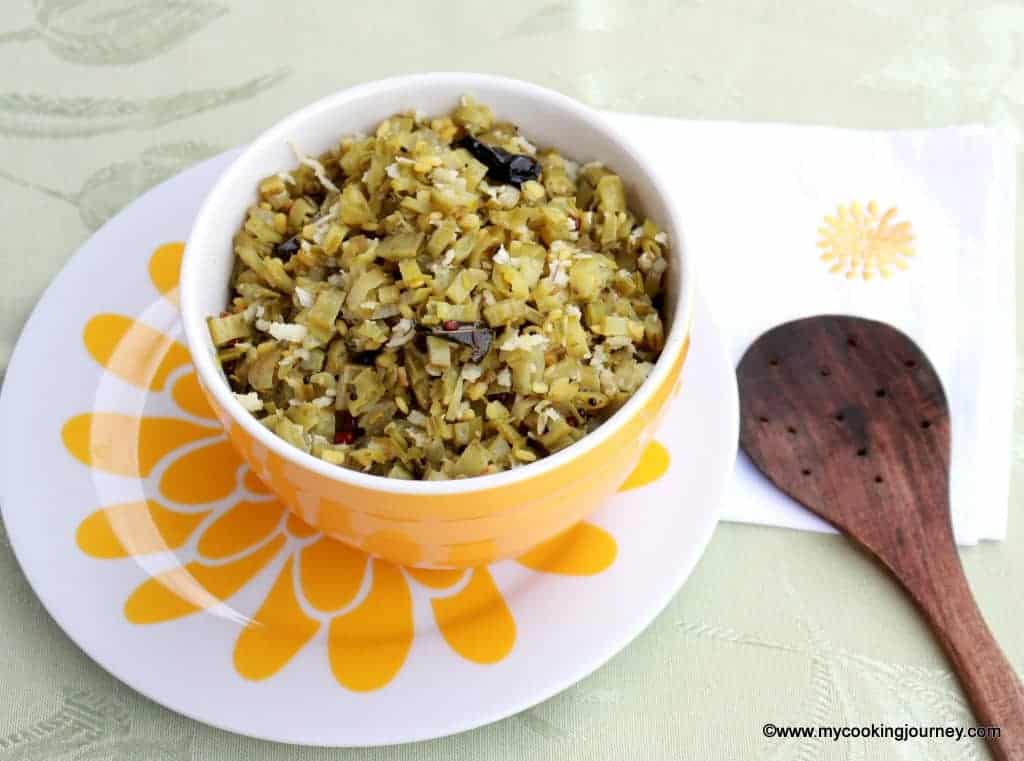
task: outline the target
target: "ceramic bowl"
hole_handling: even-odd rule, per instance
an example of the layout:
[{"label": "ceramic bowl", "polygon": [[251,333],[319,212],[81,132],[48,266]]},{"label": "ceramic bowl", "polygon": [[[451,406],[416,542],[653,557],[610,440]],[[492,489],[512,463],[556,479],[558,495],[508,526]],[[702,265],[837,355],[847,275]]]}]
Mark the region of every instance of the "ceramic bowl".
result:
[{"label": "ceramic bowl", "polygon": [[[615,492],[636,465],[672,395],[677,391],[689,343],[693,295],[693,269],[683,253],[683,225],[653,167],[597,112],[562,94],[517,80],[476,74],[435,73],[392,78],[361,85],[333,94],[285,118],[254,141],[220,178],[202,205],[187,242],[179,284],[186,340],[202,387],[235,447],[254,472],[306,523],[367,552],[400,564],[427,567],[474,567],[515,556],[569,528]],[[599,159],[623,178],[631,206],[652,219],[669,235],[671,258],[666,277],[667,343],[651,375],[631,399],[599,428],[574,445],[528,465],[492,475],[449,481],[410,481],[367,474],[335,466],[296,449],[263,427],[234,397],[221,370],[205,319],[222,311],[227,302],[233,262],[232,238],[256,198],[257,183],[266,176],[296,166],[289,140],[312,156],[326,151],[345,135],[370,131],[386,116],[413,108],[433,115],[450,111],[465,92],[492,107],[499,119],[514,122],[534,145],[551,146],[580,163]]]}]

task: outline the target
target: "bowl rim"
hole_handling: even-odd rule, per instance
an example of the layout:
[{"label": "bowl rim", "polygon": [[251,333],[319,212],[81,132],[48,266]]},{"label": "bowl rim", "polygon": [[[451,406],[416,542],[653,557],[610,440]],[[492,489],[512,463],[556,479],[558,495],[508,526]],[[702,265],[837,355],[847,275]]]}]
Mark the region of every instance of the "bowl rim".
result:
[{"label": "bowl rim", "polygon": [[[293,465],[339,483],[375,492],[428,497],[490,491],[530,480],[557,469],[603,444],[646,405],[653,393],[663,385],[683,351],[691,331],[694,294],[694,269],[689,256],[684,256],[679,211],[660,176],[644,156],[634,149],[631,142],[596,110],[554,90],[510,77],[464,72],[435,72],[396,76],[355,85],[326,96],[282,118],[251,142],[216,181],[201,205],[186,242],[179,282],[180,309],[187,348],[203,388],[214,397],[218,406],[255,441]],[[217,212],[223,202],[237,193],[231,190],[243,166],[255,161],[268,144],[288,141],[298,125],[318,120],[322,114],[351,100],[397,90],[411,90],[426,82],[449,85],[455,94],[482,88],[503,90],[540,101],[571,114],[575,120],[612,141],[640,168],[643,179],[663,201],[674,228],[671,251],[672,265],[668,270],[679,282],[676,316],[651,374],[623,406],[595,430],[568,447],[531,463],[494,474],[442,481],[404,480],[364,473],[328,463],[287,443],[260,424],[236,399],[209,349],[210,343],[205,314],[199,314],[192,286],[202,269],[198,262],[205,232],[218,226]]]}]

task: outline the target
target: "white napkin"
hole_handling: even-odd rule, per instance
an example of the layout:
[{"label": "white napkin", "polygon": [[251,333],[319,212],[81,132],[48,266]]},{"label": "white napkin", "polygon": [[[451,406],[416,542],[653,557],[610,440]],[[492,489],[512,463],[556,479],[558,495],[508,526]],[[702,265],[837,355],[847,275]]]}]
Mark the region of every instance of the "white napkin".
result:
[{"label": "white napkin", "polygon": [[[736,362],[755,337],[779,323],[814,314],[845,313],[889,322],[911,336],[928,355],[941,376],[951,407],[953,434],[951,497],[954,530],[960,544],[1006,538],[1015,366],[1014,224],[1015,218],[1015,153],[1012,139],[996,130],[974,127],[905,131],[869,132],[817,127],[700,122],[611,114],[614,124],[630,136],[663,174],[684,215],[684,249],[697,263],[699,284],[713,307]],[[895,206],[893,223],[910,222],[915,253],[906,271],[895,270],[891,278],[851,279],[830,272],[816,245],[824,217],[856,201],[864,208],[874,199],[880,214]],[[723,514],[727,520],[827,531],[829,527],[773,487],[741,456]]]}]

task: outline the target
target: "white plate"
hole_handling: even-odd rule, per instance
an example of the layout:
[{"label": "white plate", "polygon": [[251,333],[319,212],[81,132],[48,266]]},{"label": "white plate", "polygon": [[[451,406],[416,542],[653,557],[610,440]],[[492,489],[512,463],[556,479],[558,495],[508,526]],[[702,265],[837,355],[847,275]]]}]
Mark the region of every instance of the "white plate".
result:
[{"label": "white plate", "polygon": [[[237,645],[242,629],[270,625],[257,613],[286,563],[315,538],[284,534],[284,547],[236,593],[201,611],[155,623],[130,623],[125,600],[156,573],[197,559],[198,537],[247,493],[240,469],[226,496],[211,483],[207,502],[178,505],[161,490],[161,479],[184,477],[180,460],[204,445],[187,441],[160,459],[144,477],[111,474],[72,455],[85,415],[114,412],[131,417],[168,417],[212,425],[183,411],[173,400],[172,388],[191,371],[186,363],[172,370],[161,389],[141,389],[126,380],[142,346],[130,340],[117,345],[107,360],[97,340],[120,321],[145,324],[173,338],[180,332],[171,288],[174,249],[163,249],[164,265],[150,257],[164,242],[183,240],[205,191],[236,154],[228,152],[160,185],[124,210],[84,245],[45,293],[26,326],[12,358],[0,402],[2,416],[3,516],[12,546],[31,585],[55,620],[88,655],[125,683],[171,709],[217,727],[276,741],[329,746],[367,746],[427,739],[465,730],[512,715],[557,693],[588,674],[628,644],[659,613],[689,575],[712,535],[737,448],[738,406],[733,370],[706,305],[700,303],[681,395],[674,403],[645,462],[648,482],[621,493],[591,516],[591,528],[579,530],[546,572],[510,561],[474,573],[497,588],[467,619],[440,628],[431,600],[464,597],[468,574],[445,589],[432,589],[401,570],[397,585],[412,592],[414,633],[410,647],[383,679],[373,646],[357,661],[379,677],[372,690],[332,671],[328,637],[330,622],[363,605],[374,576],[369,572],[348,606],[327,614],[312,607],[296,574],[297,603],[317,632],[272,674],[254,674],[253,644]],[[87,555],[75,540],[81,523],[100,508],[150,498],[182,515],[210,514],[177,550],[111,559]],[[130,425],[109,453],[123,471],[137,466],[139,449]],[[105,325],[87,348],[85,326]],[[290,618],[283,629],[262,629],[289,639]],[[201,472],[184,475],[204,484]]]}]

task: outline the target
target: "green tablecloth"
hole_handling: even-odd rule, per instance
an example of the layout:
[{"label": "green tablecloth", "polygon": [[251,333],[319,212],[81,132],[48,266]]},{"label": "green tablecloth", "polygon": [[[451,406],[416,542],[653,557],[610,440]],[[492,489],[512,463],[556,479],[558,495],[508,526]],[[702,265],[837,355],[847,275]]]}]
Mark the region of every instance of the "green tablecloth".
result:
[{"label": "green tablecloth", "polygon": [[[970,121],[1016,127],[1024,112],[1024,7],[1008,3],[941,0],[923,17],[921,2],[890,0],[784,3],[777,0],[575,0],[494,4],[426,1],[358,4],[329,0],[283,3],[260,0],[8,0],[0,32],[0,226],[6,234],[0,295],[0,368],[40,292],[92,230],[146,187],[206,156],[245,142],[284,114],[326,93],[363,80],[421,70],[473,70],[511,75],[554,87],[597,107],[682,117],[829,123],[854,127],[933,126]],[[718,531],[695,573],[669,607],[636,642],[597,673],[556,698],[503,722],[451,738],[399,748],[335,751],[279,746],[219,732],[160,708],[107,676],[72,645],[37,603],[0,532],[0,760],[13,759],[415,759],[904,759],[985,758],[984,746],[977,742],[876,740],[805,743],[764,739],[761,724],[973,724],[955,680],[915,611],[876,567],[840,538],[725,524]],[[981,606],[1012,661],[1024,668],[1024,607],[1017,591],[1024,582],[1024,516],[1018,508],[1024,468],[1014,473],[1009,539],[963,551],[964,562]],[[95,731],[62,735],[47,719],[77,702],[101,708]]]}]

